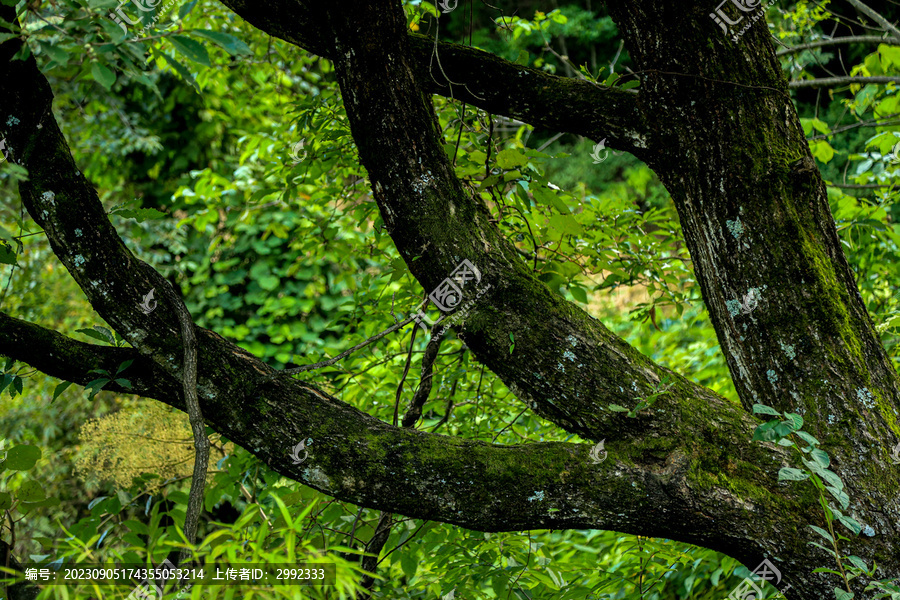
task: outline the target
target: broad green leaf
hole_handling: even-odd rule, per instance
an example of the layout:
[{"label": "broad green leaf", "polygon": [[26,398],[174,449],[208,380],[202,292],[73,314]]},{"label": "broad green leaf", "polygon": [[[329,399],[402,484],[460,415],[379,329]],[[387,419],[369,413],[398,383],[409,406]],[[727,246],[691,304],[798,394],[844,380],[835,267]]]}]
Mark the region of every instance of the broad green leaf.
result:
[{"label": "broad green leaf", "polygon": [[519,149],[505,149],[498,153],[496,160],[499,167],[506,170],[516,168],[527,164],[528,159]]},{"label": "broad green leaf", "polygon": [[6,459],[6,468],[13,470],[27,470],[33,468],[42,455],[40,448],[32,445],[15,445],[8,451]]},{"label": "broad green leaf", "polygon": [[12,506],[12,498],[10,493],[6,492],[0,492],[0,511],[8,509]]},{"label": "broad green leaf", "polygon": [[211,66],[207,50],[203,44],[187,36],[181,35],[172,35],[166,38],[178,52],[193,61],[208,67]]},{"label": "broad green leaf", "polygon": [[206,30],[193,30],[189,33],[203,37],[210,40],[224,49],[233,56],[248,55],[253,53],[245,42],[231,35],[221,32]]},{"label": "broad green leaf", "polygon": [[109,91],[116,80],[116,75],[111,69],[97,62],[93,62],[91,70],[92,78]]},{"label": "broad green leaf", "polygon": [[411,553],[404,552],[400,558],[401,568],[408,579],[412,579],[414,577],[417,570],[418,562],[416,556]]},{"label": "broad green leaf", "polygon": [[830,162],[836,153],[834,149],[826,140],[815,140],[810,142],[809,142],[812,155],[821,162],[826,163]]},{"label": "broad green leaf", "polygon": [[74,383],[66,381],[59,384],[55,387],[51,401],[51,403],[56,400],[59,396],[61,394],[69,387]]},{"label": "broad green leaf", "polygon": [[46,495],[41,485],[37,481],[29,480],[22,484],[17,491],[17,497],[24,502],[37,502],[43,500],[46,496]]},{"label": "broad green leaf", "polygon": [[838,520],[854,533],[856,536],[861,532],[862,528],[860,523],[854,519],[845,515],[839,515]]},{"label": "broad green leaf", "polygon": [[4,242],[0,242],[0,264],[17,265],[17,255],[10,245]]},{"label": "broad green leaf", "polygon": [[801,429],[803,425],[803,419],[801,415],[794,413],[785,413],[785,417],[794,431]]},{"label": "broad green leaf", "polygon": [[835,541],[831,534],[827,531],[819,527],[812,525],[808,526],[817,533],[828,541],[832,543]]},{"label": "broad green leaf", "polygon": [[827,453],[820,449],[814,449],[810,455],[820,465],[824,468],[827,468],[830,464],[830,459]]},{"label": "broad green leaf", "polygon": [[125,209],[116,211],[112,213],[123,218],[131,218],[141,222],[153,219],[159,219],[167,217],[166,213],[164,213],[156,209],[150,208],[142,208],[138,209]]},{"label": "broad green leaf", "polygon": [[554,215],[550,217],[549,222],[550,226],[554,229],[565,235],[576,235],[582,233],[583,230],[581,225],[570,215]]},{"label": "broad green leaf", "polygon": [[195,91],[199,94],[201,91],[195,79],[188,69],[180,62],[167,54],[163,53],[162,56],[175,71],[187,82],[194,87]]},{"label": "broad green leaf", "polygon": [[808,478],[810,474],[795,468],[781,468],[778,474],[778,481],[801,481]]},{"label": "broad green leaf", "polygon": [[852,592],[847,592],[847,591],[834,586],[835,600],[853,600],[856,594]]},{"label": "broad green leaf", "polygon": [[753,414],[765,414],[772,415],[778,417],[782,417],[781,413],[777,411],[773,408],[766,405],[760,404],[753,404]]}]

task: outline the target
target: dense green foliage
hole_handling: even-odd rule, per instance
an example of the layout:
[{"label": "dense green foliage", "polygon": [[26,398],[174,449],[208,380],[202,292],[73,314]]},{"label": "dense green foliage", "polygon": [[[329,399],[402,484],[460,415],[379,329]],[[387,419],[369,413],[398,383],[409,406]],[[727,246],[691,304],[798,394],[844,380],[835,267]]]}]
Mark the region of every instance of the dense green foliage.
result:
[{"label": "dense green foliage", "polygon": [[[275,367],[312,363],[336,355],[410,315],[424,295],[385,233],[356,152],[330,64],[253,29],[215,2],[195,0],[142,13],[147,30],[129,24],[127,34],[107,16],[116,0],[66,0],[22,6],[23,35],[54,89],[56,112],[81,171],[94,183],[116,229],[133,251],[179,285],[195,322],[228,338]],[[627,154],[593,164],[592,142],[498,119],[450,100],[433,99],[458,175],[490,204],[502,232],[516,242],[523,258],[554,291],[581,304],[649,357],[736,401],[736,394],[701,300],[671,200],[649,168]],[[135,414],[134,437],[116,458],[145,465],[151,434],[164,428],[189,445],[187,416],[148,408],[152,401],[69,387],[11,362],[4,367],[0,411],[0,510],[14,507],[16,554],[39,561],[161,561],[180,540],[190,465],[147,464],[129,485],[116,485],[116,463],[85,476],[74,465],[111,440],[80,435],[80,425],[127,410]],[[725,597],[749,571],[729,557],[685,544],[603,531],[542,531],[487,534],[396,516],[373,594],[376,598],[463,598],[644,599]],[[301,560],[336,565],[336,588],[192,589],[189,597],[350,598],[361,574],[352,558],[371,535],[379,513],[344,504],[274,473],[243,448],[213,452],[198,559],[275,563]],[[892,147],[900,138],[896,85],[848,85],[829,92],[795,94],[813,152],[829,182],[880,185],[879,189],[828,188],[834,214],[862,293],[894,360],[900,361],[900,227]],[[482,47],[510,60],[608,85],[637,86],[614,24],[601,10],[582,5],[505,7],[506,18],[484,5],[464,4],[437,25],[438,8],[421,1],[406,4],[412,30]],[[22,208],[15,183],[28,175],[7,162],[0,169],[0,263],[2,311],[93,343],[116,344]],[[421,429],[502,444],[572,438],[526,410],[456,337],[448,333],[435,366],[435,383]],[[390,423],[399,389],[404,404],[416,389],[426,339],[410,326],[309,377],[342,400]],[[822,36],[833,16],[806,1],[767,12],[774,36],[790,46]],[[854,45],[842,58],[854,74],[899,75],[900,47]],[[785,73],[793,79],[812,78],[839,59],[827,48],[782,56]],[[42,598],[90,598],[91,589],[49,587]],[[41,451],[36,468],[16,456]],[[125,597],[131,590],[107,588],[102,597]],[[129,378],[127,366],[105,378]],[[876,118],[878,125],[841,129]]]}]

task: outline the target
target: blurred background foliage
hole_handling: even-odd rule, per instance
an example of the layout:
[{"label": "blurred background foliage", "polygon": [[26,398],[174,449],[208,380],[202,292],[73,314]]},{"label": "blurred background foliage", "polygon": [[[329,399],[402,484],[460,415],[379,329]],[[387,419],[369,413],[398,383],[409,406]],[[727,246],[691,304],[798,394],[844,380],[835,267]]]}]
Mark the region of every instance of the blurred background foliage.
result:
[{"label": "blurred background foliage", "polygon": [[[95,185],[113,223],[129,248],[179,286],[196,323],[220,333],[278,369],[334,356],[414,312],[424,293],[387,237],[356,152],[330,64],[251,28],[215,1],[170,2],[146,12],[123,6],[133,24],[120,27],[106,16],[118,6],[116,0],[61,0],[21,4],[23,35],[54,89],[56,113],[80,168]],[[457,173],[491,208],[503,233],[516,243],[525,262],[556,292],[581,305],[649,357],[736,401],[735,392],[701,299],[671,200],[653,173],[632,156],[594,147],[598,141],[527,126],[437,97],[434,102]],[[160,561],[178,544],[192,462],[187,417],[154,401],[102,392],[93,396],[10,361],[4,366],[0,412],[0,455],[22,445],[42,450],[30,477],[17,470],[0,471],[0,493],[11,494],[17,556],[38,561]],[[668,599],[725,597],[749,571],[729,557],[685,544],[603,531],[541,531],[486,534],[397,516],[378,569],[374,598]],[[863,295],[893,360],[899,360],[900,313],[895,145],[900,139],[896,85],[855,85],[792,92],[829,191],[833,214]],[[355,557],[373,532],[379,513],[340,502],[275,474],[244,450],[215,435],[198,556],[200,561],[264,562],[317,561],[336,565],[337,588],[305,588],[303,598],[351,598],[360,575]],[[601,5],[537,1],[461,2],[450,14],[422,0],[405,2],[411,31],[484,48],[508,59],[553,73],[626,87],[639,85],[616,27]],[[92,343],[122,344],[95,314],[22,207],[15,183],[28,174],[6,161],[0,169],[0,310]],[[450,332],[435,365],[435,389],[418,428],[501,444],[576,439],[523,409],[507,388]],[[795,80],[834,74],[899,75],[900,47],[861,44],[788,52],[784,48],[833,36],[866,33],[848,7],[828,0],[769,7],[767,16],[785,74]],[[346,402],[390,422],[398,386],[405,401],[414,392],[426,340],[407,327],[328,368],[302,375]],[[295,588],[242,591],[247,598],[302,597]],[[90,589],[51,587],[41,597],[92,598]],[[29,477],[38,482],[47,505],[25,507]],[[234,590],[194,587],[190,597],[232,597]],[[884,5],[883,15],[895,22],[897,6]],[[407,355],[413,360],[409,378],[401,378]],[[0,536],[11,542],[12,526],[4,524]],[[123,587],[103,597],[126,597]]]}]

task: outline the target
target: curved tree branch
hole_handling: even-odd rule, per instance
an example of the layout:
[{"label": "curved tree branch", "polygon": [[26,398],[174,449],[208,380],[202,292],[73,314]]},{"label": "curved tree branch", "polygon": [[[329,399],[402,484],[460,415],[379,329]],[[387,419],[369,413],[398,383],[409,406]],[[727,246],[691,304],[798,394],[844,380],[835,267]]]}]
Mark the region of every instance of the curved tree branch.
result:
[{"label": "curved tree branch", "polygon": [[[536,69],[516,64],[479,49],[446,42],[435,43],[434,39],[404,29],[402,33],[408,40],[413,72],[419,85],[425,92],[455,98],[491,113],[517,119],[527,123],[599,140],[607,137],[609,147],[630,152],[641,158],[647,147],[649,130],[636,93],[607,87],[588,81],[555,76]],[[222,0],[223,4],[259,29],[325,58],[335,59],[334,42],[325,33],[325,29],[298,0],[275,0],[262,3],[248,0]]]}]

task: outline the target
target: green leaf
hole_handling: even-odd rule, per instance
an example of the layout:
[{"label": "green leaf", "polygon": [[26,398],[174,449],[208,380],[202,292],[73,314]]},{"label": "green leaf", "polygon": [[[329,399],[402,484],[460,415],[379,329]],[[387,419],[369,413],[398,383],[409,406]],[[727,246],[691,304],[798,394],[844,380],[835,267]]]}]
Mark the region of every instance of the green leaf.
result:
[{"label": "green leaf", "polygon": [[842,508],[846,510],[849,506],[849,498],[848,494],[841,489],[829,485],[825,487],[839,502]]},{"label": "green leaf", "polygon": [[611,411],[618,412],[629,412],[629,409],[617,404],[612,404],[608,405],[608,407]]},{"label": "green leaf", "polygon": [[835,600],[853,600],[856,595],[852,592],[847,592],[847,591],[834,586]]},{"label": "green leaf", "polygon": [[19,511],[20,509],[24,514],[31,510],[44,507],[56,506],[60,504],[60,499],[53,497],[49,498],[46,498],[42,500],[34,502],[23,502],[18,505]]},{"label": "green leaf", "polygon": [[15,445],[8,451],[6,459],[6,468],[13,470],[27,470],[33,468],[42,455],[40,448],[32,445]]},{"label": "green leaf", "polygon": [[153,208],[140,208],[138,209],[124,209],[116,211],[112,213],[123,218],[128,218],[137,220],[139,222],[143,222],[147,220],[159,219],[167,217],[166,213],[165,213]]},{"label": "green leaf", "polygon": [[417,561],[415,556],[411,553],[404,553],[400,558],[401,568],[408,579],[412,579],[414,577],[417,570]]},{"label": "green leaf", "polygon": [[257,283],[265,290],[269,291],[273,291],[279,287],[280,281],[278,277],[271,275],[265,275],[267,276],[260,277]]},{"label": "green leaf", "polygon": [[553,190],[536,185],[531,188],[531,191],[536,201],[542,204],[551,206],[559,212],[563,214],[569,214],[570,210],[566,205]]},{"label": "green leaf", "polygon": [[252,54],[251,50],[245,42],[231,35],[221,32],[206,30],[193,30],[189,33],[203,37],[210,40],[214,43],[221,47],[233,56],[248,55]]},{"label": "green leaf", "polygon": [[766,405],[760,404],[754,404],[752,410],[753,414],[765,414],[772,415],[778,417],[782,417],[781,413],[777,411],[773,408]]},{"label": "green leaf", "polygon": [[588,299],[587,294],[585,289],[581,287],[572,285],[568,288],[574,299],[584,304],[588,304]]},{"label": "green leaf", "polygon": [[774,427],[780,422],[773,420],[757,426],[752,437],[752,441],[773,441],[776,437]]},{"label": "green leaf", "polygon": [[778,481],[801,481],[808,478],[810,474],[795,468],[781,468],[778,474]]},{"label": "green leaf", "polygon": [[0,264],[17,265],[17,255],[12,246],[4,242],[0,242]]},{"label": "green leaf", "polygon": [[181,35],[172,35],[166,38],[179,53],[193,61],[208,67],[211,66],[207,50],[203,44],[189,37]]},{"label": "green leaf", "polygon": [[66,381],[59,384],[55,387],[51,401],[51,403],[56,400],[59,396],[61,394],[69,387],[74,383]]},{"label": "green leaf", "polygon": [[44,53],[61,66],[65,66],[68,62],[69,56],[65,50],[56,45],[39,42],[42,52]]},{"label": "green leaf", "polygon": [[856,535],[860,534],[862,528],[861,524],[854,519],[850,517],[843,515],[839,515],[837,519]]},{"label": "green leaf", "polygon": [[87,336],[102,342],[106,343],[110,343],[110,338],[97,331],[95,325],[95,328],[91,329],[84,328],[76,330],[76,333],[81,333]]},{"label": "green leaf", "polygon": [[36,481],[30,480],[23,483],[19,488],[17,492],[17,497],[24,502],[36,502],[45,499],[46,495],[41,485]]},{"label": "green leaf", "polygon": [[815,446],[820,443],[815,437],[808,433],[804,431],[797,431],[795,434],[806,442],[811,446]]},{"label": "green leaf", "polygon": [[802,428],[804,420],[801,415],[794,413],[785,413],[785,417],[792,429],[792,430],[796,431]]},{"label": "green leaf", "polygon": [[832,543],[834,542],[834,539],[829,532],[819,527],[812,525],[808,526],[817,533],[828,541]]},{"label": "green leaf", "polygon": [[12,505],[12,499],[11,495],[7,492],[0,492],[0,511],[9,509]]},{"label": "green leaf", "polygon": [[163,52],[162,56],[177,73],[199,93],[201,93],[199,86],[190,71],[181,63],[176,59]]},{"label": "green leaf", "polygon": [[827,453],[820,449],[814,449],[810,455],[820,465],[824,468],[827,468],[830,464],[830,459]]},{"label": "green leaf", "polygon": [[570,215],[552,215],[549,220],[550,226],[565,235],[576,235],[582,233],[582,226]]},{"label": "green leaf", "polygon": [[91,69],[91,72],[94,79],[96,81],[109,91],[116,80],[116,76],[114,72],[104,65],[97,62],[94,62]]},{"label": "green leaf", "polygon": [[179,8],[178,16],[179,20],[184,19],[191,11],[197,4],[198,0],[193,0],[187,3]]},{"label": "green leaf", "polygon": [[505,149],[498,153],[496,159],[497,165],[504,170],[513,169],[527,164],[528,159],[519,149]]},{"label": "green leaf", "polygon": [[831,145],[825,140],[817,140],[809,142],[812,155],[821,162],[826,163],[830,162],[835,155],[835,151]]},{"label": "green leaf", "polygon": [[857,556],[853,555],[846,558],[855,566],[868,574],[868,569],[867,565],[864,560]]}]

